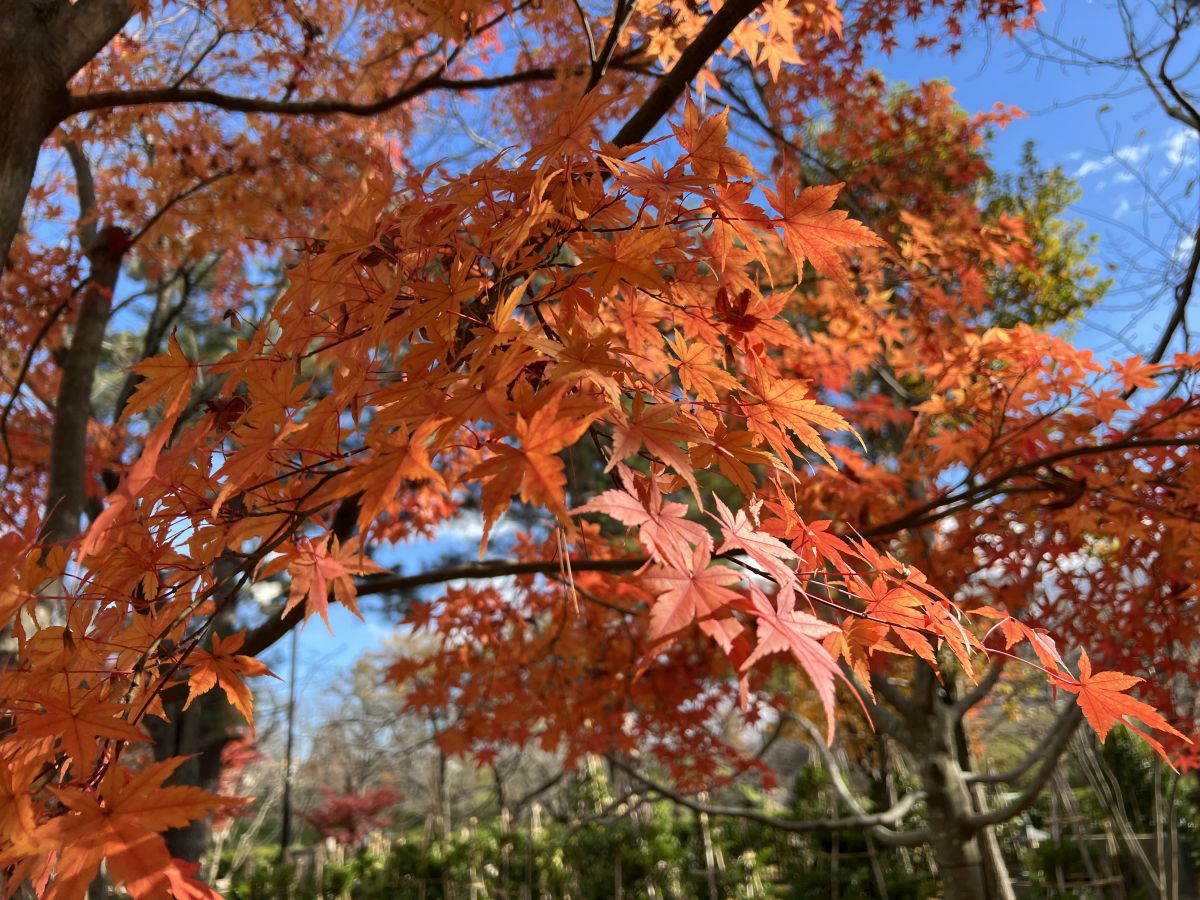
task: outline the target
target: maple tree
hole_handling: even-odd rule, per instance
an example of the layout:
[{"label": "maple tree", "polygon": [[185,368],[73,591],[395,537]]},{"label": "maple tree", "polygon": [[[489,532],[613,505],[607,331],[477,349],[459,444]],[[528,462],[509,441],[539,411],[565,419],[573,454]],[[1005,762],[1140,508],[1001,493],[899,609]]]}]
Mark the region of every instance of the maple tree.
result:
[{"label": "maple tree", "polygon": [[332,837],[340,843],[352,845],[360,843],[371,828],[386,824],[390,821],[385,812],[399,801],[400,795],[391,789],[383,788],[355,795],[339,795],[323,787],[324,801],[303,814],[304,819],[324,837]]},{"label": "maple tree", "polygon": [[[437,630],[438,650],[393,665],[414,709],[454,706],[462,715],[437,736],[443,751],[486,759],[500,743],[659,759],[682,789],[748,763],[706,726],[734,703],[751,719],[788,702],[772,682],[782,658],[816,690],[832,740],[839,692],[923,757],[928,830],[894,831],[908,808],[871,814],[846,795],[853,814],[818,827],[866,827],[883,841],[932,843],[950,896],[982,896],[978,836],[1017,809],[978,810],[953,729],[1016,657],[1075,697],[1039,751],[1044,781],[1082,716],[1103,736],[1118,722],[1135,728],[1179,766],[1195,764],[1171,683],[1191,676],[1197,635],[1177,605],[1194,602],[1196,457],[1200,421],[1195,354],[1101,364],[1020,314],[1050,232],[977,202],[983,130],[1009,113],[967,119],[938,85],[893,97],[862,64],[868,46],[892,43],[897,20],[927,15],[906,2],[872,3],[846,19],[832,2],[619,3],[603,15],[578,4],[197,2],[27,1],[0,20],[4,65],[29,68],[0,150],[0,241],[6,252],[4,307],[16,350],[4,358],[5,521],[0,538],[0,614],[12,638],[2,685],[5,811],[0,866],[53,897],[81,896],[101,863],[134,897],[211,896],[160,837],[225,802],[213,793],[163,781],[185,763],[165,734],[221,691],[252,726],[250,678],[269,674],[255,657],[298,623],[366,595],[457,581],[435,604],[415,604],[408,623]],[[420,168],[406,138],[435,96],[486,91],[520,151]],[[427,533],[473,506],[483,513],[482,562],[406,575],[385,571],[381,549]],[[103,359],[105,337],[119,326],[123,270],[156,286],[131,372]],[[283,607],[244,633],[228,635],[240,591],[268,579],[287,582]],[[542,512],[502,559],[486,558],[493,532],[515,504]],[[226,328],[223,343],[187,338],[185,311],[199,292]],[[983,0],[971,10],[1006,31],[1026,25],[1041,4]],[[732,113],[760,129],[771,149],[731,146]],[[45,142],[65,151],[74,179],[36,171]],[[283,293],[260,304],[254,273],[286,265]],[[106,423],[92,406],[98,376],[121,374]],[[69,245],[46,236],[71,201],[79,212]],[[828,177],[817,180],[796,146],[819,148]],[[887,679],[914,657],[909,697]],[[962,5],[934,18],[954,40]],[[1086,654],[1070,665],[1046,629]],[[539,36],[536,53],[513,36],[524,29]],[[665,116],[671,137],[646,143]],[[1164,378],[1172,389],[1135,403]],[[1059,284],[1081,274],[1068,259]]]}]

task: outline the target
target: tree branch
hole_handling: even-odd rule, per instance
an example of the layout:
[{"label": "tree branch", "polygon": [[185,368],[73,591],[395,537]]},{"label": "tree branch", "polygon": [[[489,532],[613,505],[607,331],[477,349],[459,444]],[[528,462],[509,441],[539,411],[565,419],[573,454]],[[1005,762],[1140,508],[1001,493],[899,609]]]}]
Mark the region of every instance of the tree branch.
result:
[{"label": "tree branch", "polygon": [[1015,477],[1032,474],[1058,462],[1085,457],[1146,448],[1200,446],[1200,438],[1173,437],[1169,438],[1135,438],[1088,446],[1069,448],[1012,467],[984,482],[969,488],[943,495],[912,509],[893,519],[862,531],[863,538],[872,539],[892,534],[903,529],[922,527],[1004,491],[1004,483]]},{"label": "tree branch", "polygon": [[605,74],[614,56],[621,34],[633,13],[635,6],[634,0],[615,0],[614,5],[613,21],[602,49],[598,56],[594,53],[594,46],[591,42],[592,35],[589,28],[587,33],[591,55],[591,70],[584,94],[588,93],[597,86]]},{"label": "tree branch", "polygon": [[968,711],[984,699],[998,683],[1003,671],[1006,657],[995,657],[992,662],[985,676],[966,694],[955,702],[954,707],[955,714],[961,719]]},{"label": "tree branch", "polygon": [[76,173],[80,203],[81,237],[89,264],[88,278],[76,317],[70,345],[65,358],[54,411],[45,517],[40,538],[48,542],[68,541],[76,536],[86,501],[87,426],[91,416],[91,394],[123,257],[128,245],[123,233],[113,235],[113,240],[92,220],[95,198],[90,164],[78,146],[71,144],[67,148]]},{"label": "tree branch", "polygon": [[1051,738],[1033,752],[1027,761],[1041,759],[1042,763],[1034,778],[1012,802],[1001,808],[965,817],[964,823],[969,829],[976,830],[1006,822],[1032,807],[1057,767],[1058,761],[1083,718],[1080,707],[1073,702],[1063,711],[1051,732]]},{"label": "tree branch", "polygon": [[636,143],[644,139],[661,118],[670,110],[689,84],[700,72],[712,56],[739,24],[761,5],[762,0],[729,0],[713,16],[682,53],[675,65],[662,79],[636,112],[624,125],[613,139],[614,145],[621,147]]},{"label": "tree branch", "polygon": [[[1164,357],[1176,332],[1185,322],[1187,308],[1193,293],[1200,265],[1200,228],[1192,235],[1193,245],[1188,265],[1183,278],[1174,288],[1175,302],[1172,313],[1154,350],[1146,360],[1147,364],[1154,365],[1160,363]],[[1126,399],[1134,393],[1137,387],[1130,387],[1122,396]]]},{"label": "tree branch", "polygon": [[899,822],[925,795],[918,793],[909,794],[888,810],[881,813],[822,819],[800,820],[782,819],[744,807],[722,806],[705,804],[649,778],[615,757],[610,757],[610,762],[649,789],[678,804],[699,813],[747,820],[784,832],[806,834],[868,829],[873,837],[890,846],[914,846],[926,842],[929,836],[926,831],[895,832],[885,826]]},{"label": "tree branch", "polygon": [[1052,746],[1056,746],[1058,741],[1063,740],[1063,732],[1066,731],[1068,739],[1080,722],[1079,709],[1077,703],[1072,702],[1062,710],[1055,722],[1017,768],[1005,772],[992,774],[980,773],[966,773],[965,778],[968,783],[977,784],[1011,783],[1022,777],[1036,765],[1040,760],[1044,759]]},{"label": "tree branch", "polygon": [[527,82],[551,80],[561,77],[566,72],[574,73],[590,71],[588,65],[567,68],[539,67],[496,76],[471,79],[451,79],[437,71],[394,93],[371,102],[359,103],[339,98],[324,98],[305,101],[281,100],[237,96],[206,88],[166,87],[100,92],[71,96],[68,116],[90,111],[120,107],[172,104],[197,104],[213,106],[231,112],[312,116],[346,115],[368,117],[382,114],[424,94],[440,90],[459,92],[493,89]]},{"label": "tree branch", "polygon": [[[407,576],[383,575],[366,577],[358,585],[358,596],[404,591],[419,587],[465,579],[481,579],[530,574],[558,575],[565,570],[563,559],[541,561],[492,560],[442,568]],[[570,559],[569,570],[573,572],[619,572],[636,570],[648,562],[647,557],[630,557],[619,559]]]},{"label": "tree branch", "polygon": [[[435,569],[409,576],[393,575],[368,576],[357,585],[358,597],[405,591],[420,587],[444,583],[457,580],[482,579],[531,574],[557,575],[564,569],[561,560],[533,561],[494,560]],[[257,655],[270,647],[303,621],[306,614],[306,604],[299,604],[285,615],[271,618],[248,633],[241,652],[247,655]],[[616,572],[637,570],[648,561],[644,556],[621,559],[592,560],[586,559],[571,559],[570,566],[571,572]]]}]

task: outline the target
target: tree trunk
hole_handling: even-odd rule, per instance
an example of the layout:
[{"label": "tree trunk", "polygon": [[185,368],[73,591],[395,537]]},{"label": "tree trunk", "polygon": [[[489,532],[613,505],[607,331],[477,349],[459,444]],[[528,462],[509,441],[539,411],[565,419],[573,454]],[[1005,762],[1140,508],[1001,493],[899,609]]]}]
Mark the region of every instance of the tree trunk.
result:
[{"label": "tree trunk", "polygon": [[[179,700],[165,703],[170,722],[151,716],[144,721],[153,741],[153,752],[157,760],[178,756],[190,756],[173,774],[168,783],[196,787],[216,793],[221,770],[221,755],[226,744],[233,739],[234,712],[221,693],[214,691],[197,698],[185,712]],[[211,823],[205,816],[181,828],[168,830],[164,836],[169,851],[173,857],[197,863],[209,848],[211,837]]]},{"label": "tree trunk", "polygon": [[66,114],[68,98],[65,75],[58,58],[54,19],[57,6],[37,0],[6,0],[0,19],[0,258],[6,266],[12,243],[18,231],[22,212],[34,175],[41,145]]},{"label": "tree trunk", "polygon": [[[97,243],[87,251],[90,271],[77,314],[71,341],[64,363],[56,404],[50,458],[50,473],[43,537],[48,542],[72,540],[77,534],[87,500],[86,465],[89,422],[92,416],[91,397],[125,248],[123,231],[110,229],[96,236]],[[107,239],[111,231],[114,240]]]},{"label": "tree trunk", "polygon": [[953,755],[934,752],[924,760],[920,770],[921,779],[927,793],[931,836],[931,846],[938,869],[945,900],[984,900],[991,897],[982,853],[976,836],[964,827],[964,822],[974,809],[963,773]]},{"label": "tree trunk", "polygon": [[[978,833],[967,823],[976,810],[960,757],[958,735],[959,719],[950,696],[927,667],[920,666],[914,687],[914,704],[906,712],[907,734],[902,736],[911,754],[919,763],[918,774],[925,792],[931,833],[930,844],[938,870],[945,900],[997,900],[1005,894],[993,888]],[[993,873],[993,877],[1006,878],[1006,873]]]}]

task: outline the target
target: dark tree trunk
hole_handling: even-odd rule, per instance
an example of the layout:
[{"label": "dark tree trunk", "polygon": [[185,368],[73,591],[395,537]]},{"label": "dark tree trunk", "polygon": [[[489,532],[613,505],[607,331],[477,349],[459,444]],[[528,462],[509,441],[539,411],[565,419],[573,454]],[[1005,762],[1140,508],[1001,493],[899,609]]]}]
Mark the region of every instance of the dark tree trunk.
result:
[{"label": "dark tree trunk", "polygon": [[18,231],[22,212],[33,178],[41,145],[66,114],[68,98],[65,75],[59,57],[57,4],[36,0],[6,0],[0,16],[0,259],[7,263],[11,245]]},{"label": "dark tree trunk", "polygon": [[116,229],[110,229],[94,238],[97,242],[87,253],[90,269],[86,286],[75,318],[75,327],[65,360],[56,403],[50,458],[50,475],[43,538],[48,541],[66,541],[75,538],[87,500],[86,469],[88,425],[92,416],[91,397],[125,248],[125,233]]},{"label": "dark tree trunk", "polygon": [[[234,737],[237,716],[219,691],[213,691],[196,699],[186,711],[179,700],[165,703],[170,722],[153,717],[146,718],[146,725],[152,739],[155,758],[161,760],[177,756],[190,756],[175,772],[168,783],[196,787],[216,793],[221,770],[221,757],[223,749]],[[208,818],[201,818],[184,827],[167,831],[164,836],[170,853],[173,857],[197,863],[209,848],[211,840],[211,826]]]}]

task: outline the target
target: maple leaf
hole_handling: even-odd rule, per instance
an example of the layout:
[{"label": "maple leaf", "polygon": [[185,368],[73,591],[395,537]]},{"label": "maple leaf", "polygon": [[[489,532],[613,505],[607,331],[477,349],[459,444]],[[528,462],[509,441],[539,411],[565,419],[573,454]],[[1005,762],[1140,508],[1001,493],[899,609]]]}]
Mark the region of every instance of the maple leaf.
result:
[{"label": "maple leaf", "polygon": [[1143,681],[1140,677],[1110,671],[1093,673],[1090,659],[1084,649],[1079,660],[1079,678],[1075,679],[1058,674],[1052,674],[1053,682],[1066,691],[1077,695],[1077,701],[1087,720],[1103,743],[1114,724],[1123,724],[1139,735],[1166,760],[1167,755],[1162,745],[1150,735],[1132,723],[1130,717],[1139,720],[1151,729],[1165,732],[1190,743],[1188,738],[1169,724],[1152,706],[1125,693],[1130,688]]},{"label": "maple leaf", "polygon": [[797,193],[793,176],[786,170],[777,180],[775,190],[764,188],[764,194],[780,216],[777,222],[782,231],[785,244],[795,258],[798,269],[802,272],[804,261],[810,261],[817,273],[844,281],[848,278],[841,251],[857,247],[877,246],[883,243],[879,237],[860,223],[850,219],[845,211],[830,208],[845,183],[809,187]]},{"label": "maple leaf", "polygon": [[37,823],[31,788],[38,775],[39,766],[33,760],[8,761],[4,766],[0,766],[0,841],[4,847],[4,856],[15,854],[35,854],[40,848],[36,835]]},{"label": "maple leaf", "polygon": [[1146,364],[1141,356],[1137,355],[1121,362],[1114,362],[1112,366],[1113,372],[1120,375],[1122,382],[1122,391],[1127,392],[1137,388],[1155,388],[1158,383],[1155,377],[1165,368],[1161,365]]},{"label": "maple leaf", "polygon": [[800,523],[801,535],[795,542],[797,552],[807,563],[815,566],[822,561],[826,561],[837,571],[847,570],[846,555],[857,555],[850,545],[831,531],[832,520],[819,520],[806,523]]},{"label": "maple leaf", "polygon": [[850,617],[843,621],[839,632],[827,635],[823,640],[825,648],[835,660],[844,659],[853,670],[863,688],[873,696],[870,678],[869,658],[876,652],[899,654],[903,652],[886,640],[889,629],[885,624],[856,617]]},{"label": "maple leaf", "polygon": [[827,724],[827,739],[831,745],[835,728],[835,677],[844,677],[830,653],[822,644],[821,640],[840,631],[837,627],[806,613],[796,611],[788,605],[777,608],[755,585],[750,585],[750,599],[753,613],[758,619],[758,640],[754,649],[740,667],[744,673],[763,657],[780,652],[790,652],[799,664],[815,688],[824,708]]},{"label": "maple leaf", "polygon": [[659,460],[672,467],[691,487],[695,495],[699,497],[699,487],[686,449],[679,444],[698,440],[699,436],[694,428],[678,420],[684,409],[682,404],[662,403],[646,405],[642,394],[638,394],[634,401],[631,413],[627,416],[622,415],[614,428],[612,452],[605,471],[609,471],[623,460],[643,447]]},{"label": "maple leaf", "polygon": [[235,653],[244,643],[246,634],[245,629],[223,640],[217,632],[212,633],[212,652],[200,650],[194,651],[189,658],[189,695],[183,709],[188,708],[195,699],[219,685],[233,706],[239,710],[253,730],[253,695],[243,678],[267,675],[276,677],[265,665],[253,657]]},{"label": "maple leaf", "polygon": [[745,389],[750,398],[740,404],[749,425],[762,436],[781,458],[788,459],[795,448],[785,432],[790,431],[806,446],[815,452],[831,466],[835,464],[815,427],[821,427],[833,430],[851,430],[848,422],[838,413],[830,407],[807,398],[808,388],[803,382],[787,379],[770,380],[761,377],[755,384],[753,393]]},{"label": "maple leaf", "polygon": [[482,555],[491,528],[517,493],[524,501],[545,506],[565,522],[568,518],[565,502],[565,468],[559,452],[575,443],[600,413],[596,411],[582,417],[564,416],[559,412],[563,394],[559,391],[528,418],[518,415],[515,432],[519,447],[494,440],[488,445],[495,455],[472,469],[468,478],[488,478],[483,490],[484,532],[481,548]]},{"label": "maple leaf", "polygon": [[172,860],[160,832],[183,826],[231,800],[188,786],[163,786],[163,782],[186,760],[181,757],[154,763],[135,775],[120,765],[111,766],[97,792],[75,789],[57,789],[53,793],[70,812],[39,827],[39,836],[64,848],[58,863],[56,882],[48,898],[83,896],[103,857],[114,880],[125,887],[136,900],[173,900],[177,898],[220,898],[216,893],[190,878],[178,861]]},{"label": "maple leaf", "polygon": [[739,382],[721,367],[713,364],[715,355],[711,347],[702,342],[685,340],[682,334],[675,332],[674,339],[667,337],[667,343],[678,359],[676,370],[681,386],[700,400],[718,401],[720,390],[732,390],[739,387]]},{"label": "maple leaf", "polygon": [[73,699],[46,693],[37,700],[45,708],[41,714],[26,714],[22,715],[20,735],[26,740],[56,737],[62,749],[74,763],[86,765],[92,762],[99,753],[99,740],[144,741],[147,735],[124,718],[130,712],[126,705],[107,701],[95,691]]},{"label": "maple leaf", "polygon": [[1006,644],[1005,649],[1010,650],[1022,640],[1027,640],[1037,656],[1042,666],[1052,673],[1067,671],[1066,665],[1060,654],[1052,637],[1045,629],[1031,628],[1008,614],[989,606],[972,609],[974,613],[996,621],[995,627],[1000,628],[1005,638]]},{"label": "maple leaf", "polygon": [[733,514],[720,498],[716,496],[717,514],[725,540],[717,552],[725,553],[733,549],[744,550],[754,561],[771,575],[782,590],[791,590],[796,579],[795,570],[787,564],[798,559],[793,550],[777,538],[764,532],[757,531],[743,509]]},{"label": "maple leaf", "polygon": [[586,248],[578,248],[580,263],[573,271],[577,275],[592,274],[591,290],[593,298],[604,300],[621,281],[638,288],[650,291],[664,291],[668,287],[659,269],[657,254],[664,248],[675,243],[671,230],[664,228],[633,229],[614,240],[595,240]]},{"label": "maple leaf", "polygon": [[[742,581],[742,575],[730,567],[712,563],[708,548],[698,544],[686,569],[655,565],[645,577],[643,582],[649,590],[658,595],[651,609],[651,638],[657,642],[673,636],[698,620],[702,622],[713,619],[717,613],[739,599],[741,595],[729,587]],[[726,638],[726,631],[714,628],[713,637]]]},{"label": "maple leaf", "polygon": [[622,465],[619,469],[625,489],[602,492],[587,504],[570,511],[574,514],[593,512],[605,514],[632,528],[637,528],[640,542],[653,557],[668,566],[683,570],[688,568],[693,558],[693,547],[704,547],[711,551],[711,536],[703,526],[686,518],[688,507],[684,504],[666,500],[653,479],[639,479],[629,470]]},{"label": "maple leaf", "polygon": [[677,139],[688,155],[693,171],[703,179],[724,181],[734,178],[743,178],[752,175],[753,168],[745,155],[730,149],[727,145],[729,108],[714,116],[702,119],[698,108],[689,95],[686,102],[682,125],[671,124]]},{"label": "maple leaf", "polygon": [[711,436],[712,443],[698,444],[691,449],[690,457],[696,469],[711,470],[714,463],[720,473],[745,494],[752,494],[758,486],[758,481],[749,465],[763,466],[786,475],[791,473],[769,450],[754,447],[756,443],[761,444],[761,437],[757,434],[742,430],[730,430],[722,422]]},{"label": "maple leaf", "polygon": [[[383,572],[382,568],[359,552],[357,538],[352,539],[343,544],[335,537],[327,544],[303,537],[295,542],[295,553],[282,559],[292,579],[288,600],[283,612],[285,616],[298,604],[307,600],[306,618],[316,611],[332,634],[328,613],[328,602],[330,592],[355,615],[360,617],[355,600],[356,594],[353,576]],[[274,570],[264,568],[264,574]]]},{"label": "maple leaf", "polygon": [[143,378],[137,385],[134,393],[129,399],[122,413],[123,418],[145,411],[161,400],[166,400],[165,419],[173,419],[181,409],[190,392],[196,373],[196,365],[185,356],[175,334],[173,332],[168,341],[168,350],[166,354],[150,358],[136,364],[131,368]]}]

